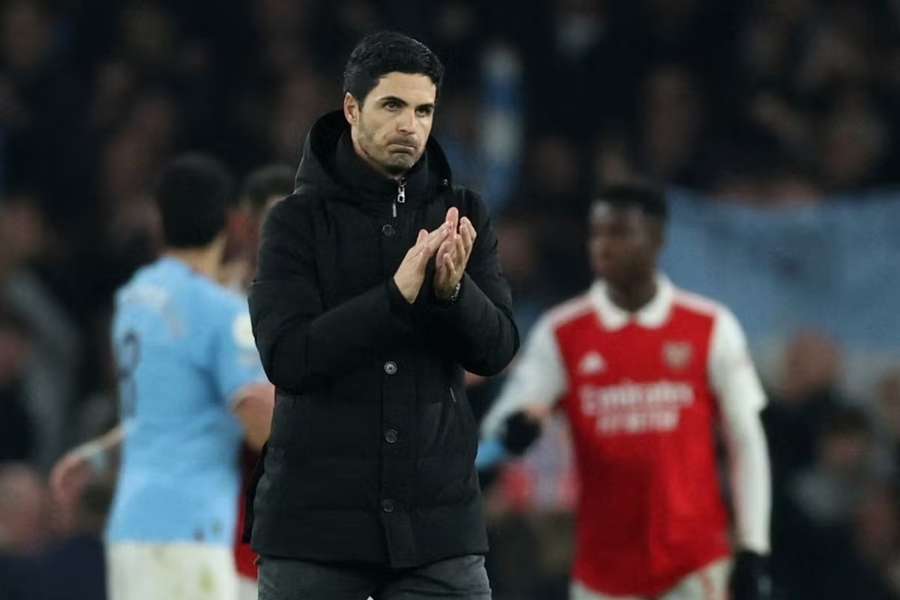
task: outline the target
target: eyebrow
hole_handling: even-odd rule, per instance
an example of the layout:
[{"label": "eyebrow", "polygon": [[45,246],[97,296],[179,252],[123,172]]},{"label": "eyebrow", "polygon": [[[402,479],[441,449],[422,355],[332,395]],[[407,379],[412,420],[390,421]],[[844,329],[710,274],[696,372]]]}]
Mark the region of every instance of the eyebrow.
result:
[{"label": "eyebrow", "polygon": [[[384,104],[392,101],[397,103],[402,106],[407,106],[408,102],[398,97],[389,95],[381,98],[378,101],[379,103]],[[416,109],[426,108],[435,109],[435,103],[427,103],[416,106]]]}]

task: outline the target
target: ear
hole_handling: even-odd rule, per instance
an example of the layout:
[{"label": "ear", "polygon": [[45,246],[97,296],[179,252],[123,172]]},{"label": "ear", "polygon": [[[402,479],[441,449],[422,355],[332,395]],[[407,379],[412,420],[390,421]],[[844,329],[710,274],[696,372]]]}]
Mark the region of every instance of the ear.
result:
[{"label": "ear", "polygon": [[358,101],[350,92],[346,92],[343,101],[343,110],[345,118],[350,125],[353,126],[357,125],[359,120],[360,107]]}]

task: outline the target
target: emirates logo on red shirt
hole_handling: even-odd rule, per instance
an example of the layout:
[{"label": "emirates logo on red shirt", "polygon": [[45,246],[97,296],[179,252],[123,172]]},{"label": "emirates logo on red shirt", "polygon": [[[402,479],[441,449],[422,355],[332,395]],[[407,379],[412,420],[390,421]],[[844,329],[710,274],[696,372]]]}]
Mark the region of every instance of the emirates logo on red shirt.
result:
[{"label": "emirates logo on red shirt", "polygon": [[663,359],[666,365],[673,370],[677,371],[681,371],[687,368],[690,364],[693,357],[693,347],[690,342],[666,342],[663,347]]}]

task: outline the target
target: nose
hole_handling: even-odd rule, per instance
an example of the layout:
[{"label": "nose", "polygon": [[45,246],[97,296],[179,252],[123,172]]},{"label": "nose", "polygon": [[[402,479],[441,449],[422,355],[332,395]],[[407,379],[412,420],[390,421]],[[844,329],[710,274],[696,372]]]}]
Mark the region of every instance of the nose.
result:
[{"label": "nose", "polygon": [[610,252],[611,246],[609,239],[604,236],[598,235],[590,235],[588,242],[590,250],[596,254],[607,254]]},{"label": "nose", "polygon": [[619,254],[617,246],[608,239],[600,236],[594,236],[589,243],[589,251],[593,260],[607,263],[616,260],[618,254]]},{"label": "nose", "polygon": [[397,124],[398,132],[409,134],[415,132],[415,115],[414,110],[405,110],[399,118]]}]

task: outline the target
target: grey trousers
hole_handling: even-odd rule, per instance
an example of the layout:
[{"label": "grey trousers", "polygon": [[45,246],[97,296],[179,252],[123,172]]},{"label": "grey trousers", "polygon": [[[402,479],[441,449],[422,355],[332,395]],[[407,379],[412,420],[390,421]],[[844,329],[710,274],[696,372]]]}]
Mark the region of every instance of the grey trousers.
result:
[{"label": "grey trousers", "polygon": [[376,600],[463,599],[470,600],[490,600],[491,594],[483,555],[468,555],[444,560],[411,569],[392,569],[380,566],[324,563],[261,556],[259,574],[259,600],[365,600],[369,598]]}]

